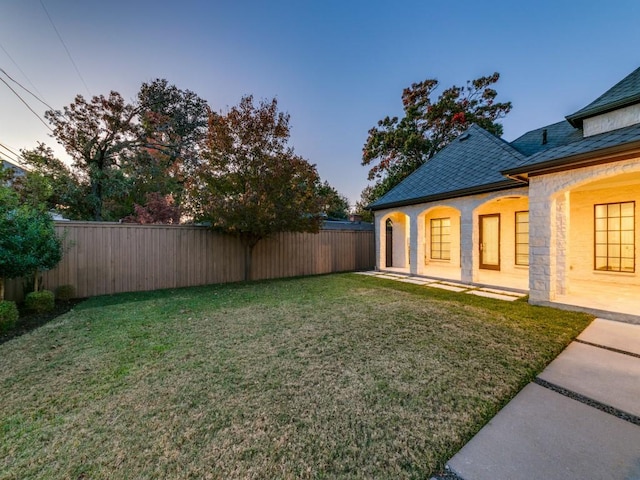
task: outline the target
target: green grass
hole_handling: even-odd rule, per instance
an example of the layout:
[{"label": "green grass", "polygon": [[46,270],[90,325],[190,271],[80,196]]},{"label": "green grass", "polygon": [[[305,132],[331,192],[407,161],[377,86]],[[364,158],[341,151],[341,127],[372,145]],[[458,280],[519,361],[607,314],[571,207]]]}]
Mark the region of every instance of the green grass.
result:
[{"label": "green grass", "polygon": [[527,305],[526,301],[506,302],[349,274],[119,295],[91,299],[44,327],[0,346],[0,479],[305,478],[428,478],[591,321],[587,315]]}]

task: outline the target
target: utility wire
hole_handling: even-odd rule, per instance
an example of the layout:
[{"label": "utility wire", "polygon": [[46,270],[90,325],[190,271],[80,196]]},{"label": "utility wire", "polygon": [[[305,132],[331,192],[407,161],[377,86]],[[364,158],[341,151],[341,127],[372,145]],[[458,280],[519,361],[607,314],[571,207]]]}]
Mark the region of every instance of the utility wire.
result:
[{"label": "utility wire", "polygon": [[0,151],[0,155],[2,155],[11,162],[14,163],[20,164],[23,159],[24,161],[24,158],[13,150],[7,146],[1,143],[0,142],[0,147],[9,152],[13,155],[13,158],[8,155],[7,153],[1,152]]},{"label": "utility wire", "polygon": [[42,98],[44,98],[44,96],[37,88],[26,74],[17,63],[2,44],[0,42],[0,48],[7,56],[15,66],[18,70],[24,77],[31,86],[38,94]]},{"label": "utility wire", "polygon": [[34,97],[37,100],[51,110],[54,110],[47,102],[42,99],[25,87],[19,82],[12,77],[2,68],[0,68],[0,72],[1,72],[13,82],[19,86],[24,90]]},{"label": "utility wire", "polygon": [[53,130],[40,116],[22,97],[19,93],[14,90],[4,79],[0,77],[0,81],[6,85],[22,102],[38,119],[46,128],[53,132]]},{"label": "utility wire", "polygon": [[39,1],[48,18],[59,39],[63,46],[70,60],[85,88],[90,97],[91,93],[73,58],[69,50],[57,28],[54,23],[51,17],[42,0]]}]

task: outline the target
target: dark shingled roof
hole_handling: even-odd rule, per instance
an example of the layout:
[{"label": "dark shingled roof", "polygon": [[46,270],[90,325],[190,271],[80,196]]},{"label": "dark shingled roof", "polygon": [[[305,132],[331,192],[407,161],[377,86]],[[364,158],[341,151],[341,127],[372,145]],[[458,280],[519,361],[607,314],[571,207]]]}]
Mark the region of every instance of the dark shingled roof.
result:
[{"label": "dark shingled roof", "polygon": [[374,210],[390,207],[419,203],[441,199],[458,197],[467,194],[511,188],[521,186],[522,183],[504,177],[500,171],[522,165],[527,158],[503,140],[491,134],[477,125],[472,125],[469,129],[382,197],[369,206]]},{"label": "dark shingled roof", "polygon": [[570,164],[577,156],[591,153],[606,149],[636,142],[640,142],[640,124],[634,125],[588,137],[581,140],[542,151],[529,157],[519,166],[508,168],[503,170],[503,174],[513,174],[526,173],[537,168],[543,164],[547,164],[551,162]]},{"label": "dark shingled roof", "polygon": [[612,110],[625,107],[640,102],[640,67],[639,67],[587,106],[568,116],[566,118],[574,127],[581,127],[583,119],[599,114],[605,113]]},{"label": "dark shingled roof", "polygon": [[[564,121],[542,127],[528,132],[509,144],[525,156],[530,156],[539,152],[560,146],[569,144],[583,139],[582,131],[573,127],[568,121]],[[543,135],[545,130],[547,131],[546,138],[546,144],[543,144]]]}]

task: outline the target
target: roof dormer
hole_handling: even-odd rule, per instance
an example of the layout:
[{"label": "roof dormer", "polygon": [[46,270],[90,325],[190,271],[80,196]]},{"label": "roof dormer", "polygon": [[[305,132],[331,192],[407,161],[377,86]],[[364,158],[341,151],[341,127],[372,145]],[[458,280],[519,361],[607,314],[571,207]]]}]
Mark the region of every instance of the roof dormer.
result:
[{"label": "roof dormer", "polygon": [[587,137],[615,130],[640,123],[640,68],[638,68],[587,106],[566,117],[567,121],[577,128],[583,128],[583,137]]}]

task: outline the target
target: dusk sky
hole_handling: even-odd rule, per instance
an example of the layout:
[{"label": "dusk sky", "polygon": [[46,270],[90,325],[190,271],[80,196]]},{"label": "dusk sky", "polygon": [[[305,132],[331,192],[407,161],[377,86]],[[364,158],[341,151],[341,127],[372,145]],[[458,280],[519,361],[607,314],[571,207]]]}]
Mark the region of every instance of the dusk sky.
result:
[{"label": "dusk sky", "polygon": [[[320,175],[354,203],[367,183],[367,168],[361,165],[361,151],[369,129],[386,115],[401,115],[401,89],[426,78],[437,78],[443,88],[498,71],[501,75],[498,100],[513,102],[513,111],[503,120],[505,140],[513,140],[528,130],[558,121],[587,104],[640,65],[640,4],[637,0],[611,1],[445,1],[275,0],[255,1],[65,0],[0,0],[0,68],[59,110],[81,92],[85,97],[115,90],[132,101],[142,82],[163,77],[180,88],[195,91],[217,112],[238,103],[242,95],[251,94],[258,99],[277,97],[281,110],[291,113],[292,143],[297,153],[317,165]],[[49,144],[64,159],[64,155],[46,128],[4,84],[0,83],[0,143],[14,149],[33,148],[38,140]],[[47,108],[2,75],[42,117]],[[77,73],[42,5],[51,16],[81,75]]]}]

